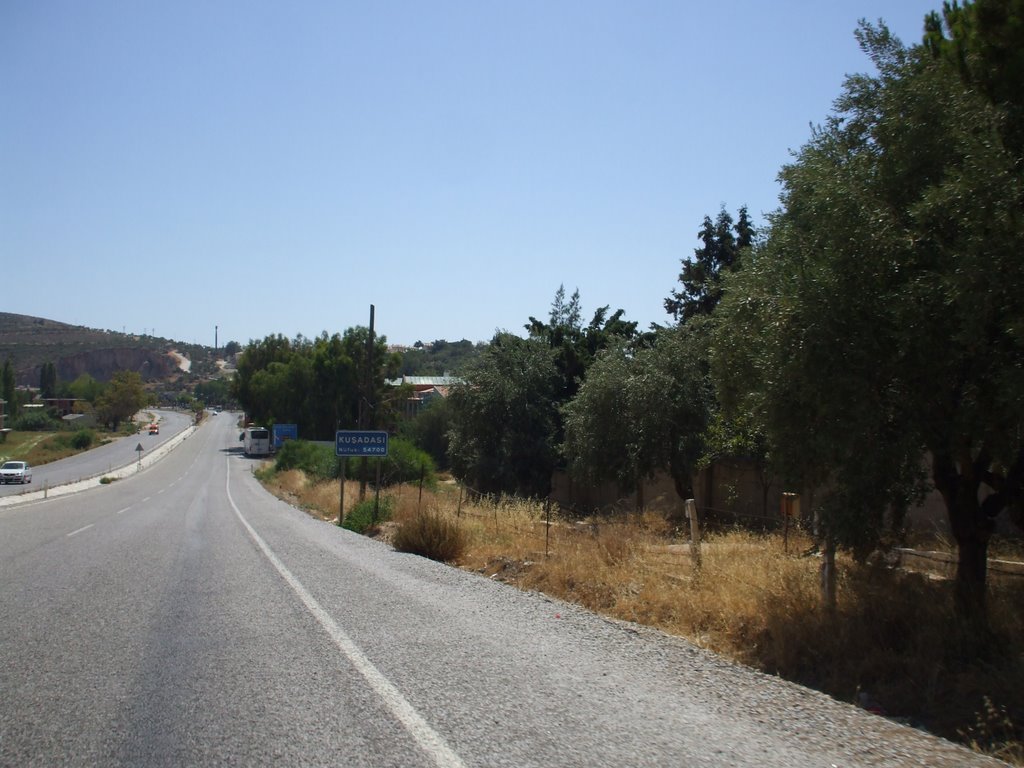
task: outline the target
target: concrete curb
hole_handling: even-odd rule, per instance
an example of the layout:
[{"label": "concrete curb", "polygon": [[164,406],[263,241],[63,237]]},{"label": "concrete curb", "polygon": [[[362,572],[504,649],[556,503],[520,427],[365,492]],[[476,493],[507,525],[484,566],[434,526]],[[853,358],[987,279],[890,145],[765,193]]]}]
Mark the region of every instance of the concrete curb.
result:
[{"label": "concrete curb", "polygon": [[156,463],[193,434],[199,428],[194,425],[187,428],[159,446],[147,455],[143,455],[140,461],[134,462],[113,470],[97,474],[90,477],[56,486],[48,487],[17,495],[0,497],[0,508],[18,505],[71,494],[100,486],[102,478],[123,479],[139,473]]}]

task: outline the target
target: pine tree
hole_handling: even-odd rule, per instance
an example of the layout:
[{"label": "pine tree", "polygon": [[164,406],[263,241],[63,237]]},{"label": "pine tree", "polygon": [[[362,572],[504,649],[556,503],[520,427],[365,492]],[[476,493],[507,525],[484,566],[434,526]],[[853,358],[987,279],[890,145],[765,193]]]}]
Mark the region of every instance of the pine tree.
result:
[{"label": "pine tree", "polygon": [[6,401],[5,409],[5,413],[9,419],[15,416],[17,412],[16,387],[14,367],[9,356],[5,361],[0,376],[0,383],[2,395],[2,399]]},{"label": "pine tree", "polygon": [[57,383],[57,376],[55,367],[52,362],[47,362],[42,365],[40,372],[40,392],[42,398],[47,399],[56,397]]},{"label": "pine tree", "polygon": [[682,323],[695,316],[712,314],[722,295],[721,276],[723,272],[737,269],[742,252],[752,244],[756,233],[745,206],[739,209],[738,220],[734,225],[732,217],[723,207],[714,221],[706,215],[698,235],[703,246],[694,250],[694,258],[683,261],[679,280],[682,290],[673,290],[664,303],[665,309],[677,322]]}]

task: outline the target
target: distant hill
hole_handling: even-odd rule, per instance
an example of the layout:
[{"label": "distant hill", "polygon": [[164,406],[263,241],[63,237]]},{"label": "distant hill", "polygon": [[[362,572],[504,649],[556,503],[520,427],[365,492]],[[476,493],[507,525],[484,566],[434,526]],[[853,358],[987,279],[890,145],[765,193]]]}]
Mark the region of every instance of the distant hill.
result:
[{"label": "distant hill", "polygon": [[176,351],[193,361],[197,359],[212,360],[214,350],[196,345],[182,345],[171,340],[150,336],[141,336],[75,326],[43,318],[0,312],[0,362],[10,358],[15,369],[17,385],[38,386],[42,364],[52,362],[56,368],[58,380],[71,382],[85,372],[99,381],[108,381],[114,372],[121,370],[136,370],[147,381],[167,380],[180,375],[179,360],[171,353]]}]

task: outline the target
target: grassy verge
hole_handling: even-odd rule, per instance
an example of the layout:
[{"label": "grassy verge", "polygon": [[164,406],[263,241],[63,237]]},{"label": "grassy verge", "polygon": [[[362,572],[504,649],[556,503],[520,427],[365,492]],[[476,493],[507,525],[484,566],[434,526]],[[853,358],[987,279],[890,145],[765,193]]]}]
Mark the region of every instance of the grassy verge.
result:
[{"label": "grassy verge", "polygon": [[[480,503],[460,501],[458,489],[441,487],[435,494],[404,486],[387,491],[391,520],[377,527],[377,534],[396,544],[405,536],[436,547],[447,547],[456,536],[458,547],[439,559],[525,589],[542,591],[612,617],[656,627],[748,665],[810,687],[1024,766],[1024,589],[1019,585],[992,583],[990,594],[991,635],[981,640],[957,626],[950,582],[840,558],[839,603],[834,613],[823,610],[818,597],[819,558],[807,554],[812,548],[808,538],[790,534],[787,548],[780,537],[733,530],[709,534],[702,545],[700,570],[693,567],[689,545],[661,516],[649,515],[577,521],[554,514],[549,526],[540,505],[506,500]],[[310,483],[299,470],[263,475],[270,489],[325,520],[338,520],[338,482]],[[350,481],[345,490],[346,508],[357,503],[358,484]]]},{"label": "grassy verge", "polygon": [[0,460],[24,460],[33,466],[38,466],[74,455],[108,442],[112,439],[111,435],[90,430],[81,430],[76,432],[14,432],[8,433],[6,440],[0,444]]},{"label": "grassy verge", "polygon": [[125,430],[116,433],[98,429],[81,429],[74,431],[63,430],[46,432],[22,431],[8,432],[5,439],[0,443],[0,461],[14,460],[27,462],[35,467],[79,454],[129,434],[135,434],[136,424],[125,425]]}]

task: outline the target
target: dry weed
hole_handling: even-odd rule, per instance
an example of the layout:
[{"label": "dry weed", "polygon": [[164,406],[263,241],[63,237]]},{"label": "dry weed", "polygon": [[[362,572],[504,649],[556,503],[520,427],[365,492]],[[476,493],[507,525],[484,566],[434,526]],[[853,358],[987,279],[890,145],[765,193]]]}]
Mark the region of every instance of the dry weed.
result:
[{"label": "dry weed", "polygon": [[[386,491],[392,500],[394,527],[419,518],[457,527],[466,545],[456,560],[461,567],[577,603],[607,615],[663,629],[745,663],[851,701],[867,695],[890,715],[903,717],[950,738],[985,742],[988,750],[1016,760],[1021,741],[1018,724],[1024,721],[1020,695],[1024,682],[1019,638],[1024,637],[1021,588],[990,587],[990,613],[997,640],[991,648],[977,649],[977,638],[959,630],[948,585],[914,574],[860,565],[839,557],[838,605],[833,612],[822,607],[819,591],[820,558],[811,555],[811,540],[792,532],[785,551],[781,538],[740,531],[710,532],[701,545],[701,568],[695,568],[688,539],[673,536],[672,524],[657,515],[632,515],[606,519],[571,520],[555,508],[547,512],[541,504],[506,499],[466,501],[453,486],[443,485],[431,492],[403,486]],[[304,508],[320,510],[323,517],[337,517],[338,483],[309,484],[299,472],[278,473],[272,484]],[[985,714],[988,728],[994,711],[999,711],[1000,733],[988,737],[979,727],[964,728]],[[357,499],[358,483],[346,485],[346,507]]]}]

